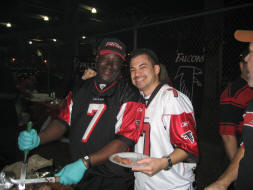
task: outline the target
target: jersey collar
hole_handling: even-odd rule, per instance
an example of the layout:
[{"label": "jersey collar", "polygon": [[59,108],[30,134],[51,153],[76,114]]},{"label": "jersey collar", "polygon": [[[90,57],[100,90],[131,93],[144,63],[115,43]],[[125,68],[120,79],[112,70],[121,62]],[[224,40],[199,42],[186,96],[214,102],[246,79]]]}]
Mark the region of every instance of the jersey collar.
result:
[{"label": "jersey collar", "polygon": [[148,107],[152,100],[158,92],[163,85],[163,83],[160,83],[155,89],[152,93],[148,99],[145,99],[143,96],[143,99],[145,103],[146,107]]}]

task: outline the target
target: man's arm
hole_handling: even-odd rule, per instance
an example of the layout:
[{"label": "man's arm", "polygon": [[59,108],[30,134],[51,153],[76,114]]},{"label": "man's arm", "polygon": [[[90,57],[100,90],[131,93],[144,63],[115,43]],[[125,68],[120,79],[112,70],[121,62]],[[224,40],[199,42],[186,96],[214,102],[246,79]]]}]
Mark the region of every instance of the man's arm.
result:
[{"label": "man's arm", "polygon": [[237,138],[235,136],[229,135],[221,135],[222,138],[224,143],[225,150],[230,160],[231,161],[235,155],[238,149]]},{"label": "man's arm", "polygon": [[231,183],[237,179],[239,166],[240,160],[243,158],[245,150],[243,149],[245,148],[240,147],[234,157],[229,166],[225,171],[219,178],[218,180],[207,187],[203,190],[226,190]]},{"label": "man's arm", "polygon": [[52,141],[60,139],[63,136],[67,129],[61,122],[57,120],[53,120],[46,129],[38,134],[40,138],[40,144],[45,144]]},{"label": "man's arm", "polygon": [[[230,161],[232,161],[232,160],[236,153],[238,149],[238,145],[237,136],[236,137],[237,130],[239,131],[242,126],[241,127],[241,122],[243,119],[244,110],[241,105],[242,103],[240,100],[242,99],[239,92],[242,91],[237,87],[239,86],[229,84],[227,88],[225,88],[225,89],[220,96],[219,115],[219,134],[221,135],[224,145],[225,151]],[[237,94],[236,96],[234,95]]]},{"label": "man's arm", "polygon": [[[105,146],[100,150],[97,152],[90,155],[89,155],[91,163],[91,165],[96,165],[101,163],[107,160],[111,155],[116,153],[119,152],[123,152],[127,150],[128,148],[128,144],[120,140],[116,139],[115,139]],[[85,164],[87,165],[86,162]]]}]

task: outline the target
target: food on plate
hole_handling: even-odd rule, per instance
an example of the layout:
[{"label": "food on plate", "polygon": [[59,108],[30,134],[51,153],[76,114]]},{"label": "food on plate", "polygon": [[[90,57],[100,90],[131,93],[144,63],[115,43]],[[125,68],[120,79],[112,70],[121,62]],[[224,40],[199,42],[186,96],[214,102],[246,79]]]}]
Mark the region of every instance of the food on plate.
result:
[{"label": "food on plate", "polygon": [[129,159],[121,157],[117,155],[113,157],[113,160],[121,164],[128,165],[132,164],[132,161]]}]

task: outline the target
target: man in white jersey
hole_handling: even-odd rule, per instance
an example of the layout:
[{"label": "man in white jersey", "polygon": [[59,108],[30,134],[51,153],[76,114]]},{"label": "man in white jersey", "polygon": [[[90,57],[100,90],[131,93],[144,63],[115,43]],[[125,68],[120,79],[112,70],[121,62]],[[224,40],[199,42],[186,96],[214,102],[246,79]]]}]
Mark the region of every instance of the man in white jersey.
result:
[{"label": "man in white jersey", "polygon": [[130,70],[132,83],[139,89],[146,103],[145,118],[145,123],[143,126],[142,133],[135,147],[135,152],[142,153],[149,156],[148,158],[140,160],[139,163],[145,163],[145,167],[139,167],[133,168],[135,175],[135,190],[193,190],[193,183],[195,179],[194,170],[199,156],[196,133],[196,127],[193,108],[192,104],[188,97],[182,93],[176,90],[167,84],[162,84],[159,80],[159,76],[160,68],[157,56],[152,50],[146,49],[137,49],[132,52],[130,56]]}]

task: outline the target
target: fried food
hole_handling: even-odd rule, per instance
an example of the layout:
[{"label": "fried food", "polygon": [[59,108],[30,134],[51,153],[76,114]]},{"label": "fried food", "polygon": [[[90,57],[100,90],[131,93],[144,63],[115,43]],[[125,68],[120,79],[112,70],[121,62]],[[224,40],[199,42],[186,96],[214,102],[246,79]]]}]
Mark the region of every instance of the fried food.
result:
[{"label": "fried food", "polygon": [[116,155],[116,156],[113,157],[113,160],[121,164],[128,165],[132,164],[132,161],[129,159],[121,157]]}]

